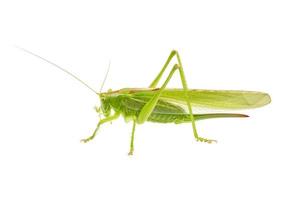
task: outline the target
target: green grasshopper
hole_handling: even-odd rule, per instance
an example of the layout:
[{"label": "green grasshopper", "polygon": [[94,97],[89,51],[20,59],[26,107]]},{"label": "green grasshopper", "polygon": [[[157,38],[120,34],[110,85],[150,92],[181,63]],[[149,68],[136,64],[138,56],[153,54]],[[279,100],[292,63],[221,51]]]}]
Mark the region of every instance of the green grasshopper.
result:
[{"label": "green grasshopper", "polygon": [[[95,93],[100,97],[100,107],[96,108],[96,112],[105,117],[104,119],[100,119],[92,135],[80,141],[85,143],[94,139],[101,125],[105,123],[110,122],[118,118],[122,115],[126,122],[132,121],[133,125],[131,134],[130,149],[128,155],[132,155],[134,151],[134,137],[136,124],[142,124],[146,122],[171,123],[179,124],[184,123],[191,123],[194,137],[197,141],[209,143],[218,142],[215,140],[200,137],[197,132],[195,121],[200,120],[216,118],[241,117],[241,118],[249,116],[244,114],[218,112],[202,114],[194,114],[192,108],[196,107],[220,110],[233,109],[231,110],[257,108],[268,104],[272,101],[270,97],[267,93],[252,91],[226,90],[216,90],[188,89],[187,83],[179,53],[175,50],[171,51],[170,55],[161,70],[149,86],[149,88],[126,88],[118,90],[105,92],[101,92],[102,88],[107,76],[107,73],[101,87],[100,92],[97,92],[80,79],[60,66],[27,50],[20,48],[20,49],[37,57],[51,64],[75,78]],[[182,87],[182,89],[170,89],[166,87],[176,71],[179,71]],[[166,79],[160,88],[156,86],[173,58],[177,61],[173,66]]]}]

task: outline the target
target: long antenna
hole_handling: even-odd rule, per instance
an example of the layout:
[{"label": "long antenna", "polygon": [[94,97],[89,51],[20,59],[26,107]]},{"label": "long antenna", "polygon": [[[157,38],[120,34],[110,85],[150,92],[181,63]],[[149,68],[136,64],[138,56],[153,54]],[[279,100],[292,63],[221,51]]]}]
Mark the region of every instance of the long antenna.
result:
[{"label": "long antenna", "polygon": [[105,76],[100,88],[100,92],[98,93],[101,93],[105,83],[110,69],[111,62],[109,59],[109,63]]},{"label": "long antenna", "polygon": [[17,48],[21,50],[38,58],[52,65],[62,71],[71,76],[78,81],[84,85],[89,89],[94,92],[94,93],[98,95],[99,93],[83,81],[79,78],[70,72],[56,64],[36,54],[28,50],[18,46],[14,46]]}]

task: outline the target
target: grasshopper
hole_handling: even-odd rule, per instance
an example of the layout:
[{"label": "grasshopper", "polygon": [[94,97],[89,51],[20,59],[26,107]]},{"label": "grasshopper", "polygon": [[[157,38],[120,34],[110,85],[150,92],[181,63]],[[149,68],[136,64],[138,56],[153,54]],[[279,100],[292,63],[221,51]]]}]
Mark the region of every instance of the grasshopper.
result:
[{"label": "grasshopper", "polygon": [[[100,106],[96,108],[96,112],[99,113],[100,119],[92,135],[80,141],[85,143],[91,141],[96,135],[101,125],[108,122],[115,120],[122,115],[126,122],[132,121],[133,124],[131,134],[130,149],[128,155],[132,155],[134,151],[134,140],[136,124],[142,124],[146,122],[169,123],[181,124],[182,123],[191,123],[194,137],[198,141],[208,143],[213,143],[218,141],[199,136],[196,127],[195,121],[200,120],[216,118],[243,118],[249,116],[244,114],[220,112],[205,113],[193,113],[193,107],[207,108],[213,110],[227,110],[250,109],[265,106],[271,102],[271,98],[269,94],[263,92],[236,90],[216,90],[194,89],[189,89],[187,83],[179,53],[175,50],[172,50],[161,70],[151,83],[148,88],[125,88],[118,90],[109,90],[106,92],[101,92],[107,76],[107,72],[99,93],[93,89],[80,79],[65,69],[54,63],[44,58],[25,49],[21,48],[20,49],[47,62],[75,78],[96,94],[100,100]],[[182,88],[167,88],[167,86],[176,71],[178,71],[181,79]],[[157,87],[162,76],[172,60],[176,58],[176,64],[173,65],[166,79],[163,83],[161,87]],[[103,119],[100,118],[103,114]]]}]

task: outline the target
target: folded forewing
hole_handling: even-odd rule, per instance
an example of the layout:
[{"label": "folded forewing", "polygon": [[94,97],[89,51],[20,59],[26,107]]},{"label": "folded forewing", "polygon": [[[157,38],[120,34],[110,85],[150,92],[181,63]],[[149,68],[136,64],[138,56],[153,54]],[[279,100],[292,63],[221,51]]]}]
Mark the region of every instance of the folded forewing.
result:
[{"label": "folded forewing", "polygon": [[[187,91],[187,95],[193,107],[195,107],[212,110],[217,109],[215,110],[242,109],[248,109],[260,107],[270,103],[271,99],[267,93],[252,91],[228,90],[210,90],[192,89]],[[161,93],[160,99],[180,105],[185,106],[186,102],[185,93],[183,89],[166,89]],[[146,90],[136,91],[132,92],[133,96],[146,97],[151,98],[154,94],[158,92],[158,89],[151,90]]]},{"label": "folded forewing", "polygon": [[[193,106],[205,108],[216,109],[247,109],[260,107],[270,103],[271,99],[267,93],[251,91],[226,90],[200,90],[189,90],[187,93],[189,100]],[[185,92],[181,89],[167,89],[162,92],[161,98],[166,99],[172,102],[185,103]]]}]

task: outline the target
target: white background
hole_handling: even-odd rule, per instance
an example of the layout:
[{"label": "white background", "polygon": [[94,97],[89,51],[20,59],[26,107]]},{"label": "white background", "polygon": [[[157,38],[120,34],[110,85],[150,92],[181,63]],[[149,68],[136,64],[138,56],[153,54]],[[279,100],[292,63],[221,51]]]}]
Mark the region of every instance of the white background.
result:
[{"label": "white background", "polygon": [[[300,148],[299,113],[299,59],[300,51],[299,6],[298,1],[268,1],[264,0],[244,1],[132,1],[1,1],[0,6],[0,71],[0,199],[216,199],[299,199],[300,172],[299,157]],[[78,141],[91,134],[98,120],[92,106],[99,105],[97,96],[67,75],[42,61],[13,47],[19,45],[63,66],[83,79],[95,89],[99,89],[110,59],[111,69],[104,90],[126,87],[147,87],[158,72],[172,49],[176,49],[180,52],[189,88],[257,90],[268,92],[272,97],[272,103],[264,108],[244,112],[252,116],[247,119],[219,119],[197,122],[199,135],[219,140],[217,145],[211,145],[195,142],[190,125],[165,125],[149,123],[137,126],[134,157],[127,156],[130,141],[131,123],[126,124],[122,118],[103,126],[94,141],[84,145]],[[177,73],[169,87],[181,87]]]}]

